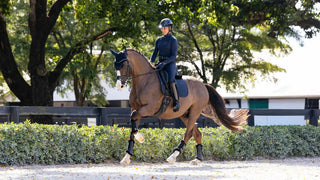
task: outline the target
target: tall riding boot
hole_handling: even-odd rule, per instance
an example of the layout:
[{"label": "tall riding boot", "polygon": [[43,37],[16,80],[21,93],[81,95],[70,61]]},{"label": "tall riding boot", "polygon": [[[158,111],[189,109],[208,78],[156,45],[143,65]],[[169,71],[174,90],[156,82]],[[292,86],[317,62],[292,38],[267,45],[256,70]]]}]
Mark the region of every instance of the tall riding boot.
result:
[{"label": "tall riding boot", "polygon": [[173,95],[174,100],[173,103],[173,111],[175,112],[179,111],[180,107],[179,100],[178,91],[177,93],[176,83],[170,83],[171,88]]}]

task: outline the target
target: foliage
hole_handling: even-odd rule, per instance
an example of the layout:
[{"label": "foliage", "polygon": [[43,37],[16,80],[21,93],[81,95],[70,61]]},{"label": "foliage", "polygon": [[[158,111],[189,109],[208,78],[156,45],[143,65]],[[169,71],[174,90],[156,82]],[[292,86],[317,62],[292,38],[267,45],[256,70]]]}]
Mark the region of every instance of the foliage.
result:
[{"label": "foliage", "polygon": [[171,15],[174,20],[180,22],[176,28],[179,41],[179,59],[182,63],[180,68],[183,74],[190,74],[200,78],[206,83],[211,83],[215,88],[223,84],[228,90],[232,91],[237,88],[243,90],[247,90],[243,83],[248,83],[253,84],[257,77],[262,77],[272,80],[277,80],[271,75],[276,72],[282,72],[285,70],[268,62],[267,59],[259,59],[255,57],[255,53],[265,50],[269,50],[271,54],[277,55],[281,53],[285,54],[290,52],[291,48],[286,42],[286,38],[290,36],[294,37],[299,41],[303,33],[298,33],[297,27],[301,27],[304,31],[306,37],[311,37],[319,31],[319,12],[316,12],[314,6],[318,2],[305,2],[299,5],[299,1],[288,1],[278,0],[262,1],[258,0],[254,1],[228,1],[224,0],[208,1],[190,1],[168,2],[166,5],[172,9]]},{"label": "foliage", "polygon": [[7,14],[10,12],[10,8],[11,2],[10,0],[2,0],[0,3],[0,13]]},{"label": "foliage", "polygon": [[[113,74],[110,72],[104,71],[112,64],[103,55],[105,51],[106,43],[102,40],[99,41],[91,42],[86,50],[74,56],[73,60],[68,64],[62,73],[60,78],[63,83],[56,89],[63,97],[66,90],[72,90],[75,95],[77,106],[84,106],[86,101],[93,102],[98,106],[102,106],[106,104],[105,94],[108,92],[101,86],[101,78],[108,81]],[[88,39],[96,33],[104,30],[106,23],[105,19],[95,12],[100,10],[100,5],[98,4],[86,3],[86,1],[78,1],[70,5],[65,7],[65,11],[62,12],[60,17],[57,21],[57,24],[47,42],[47,55],[48,61],[52,67],[67,53],[66,50],[71,48],[74,44],[74,39]]]},{"label": "foliage", "polygon": [[[3,77],[11,91],[20,101],[24,105],[36,105],[51,106],[53,102],[53,93],[60,84],[74,85],[75,94],[81,105],[84,99],[93,101],[100,105],[105,104],[105,92],[100,83],[101,78],[111,81],[115,81],[115,73],[112,67],[112,59],[105,51],[111,47],[121,51],[126,47],[134,47],[150,58],[155,40],[161,34],[157,25],[162,18],[169,17],[174,21],[175,36],[179,39],[179,60],[195,67],[190,69],[184,63],[179,69],[185,74],[191,74],[199,77],[205,82],[217,86],[224,84],[230,90],[240,87],[244,89],[243,82],[253,83],[260,76],[268,77],[275,72],[284,70],[268,62],[264,59],[254,59],[254,52],[267,49],[274,54],[281,52],[286,53],[290,51],[290,47],[286,43],[286,37],[291,36],[300,39],[303,33],[298,33],[294,27],[300,27],[308,38],[312,37],[320,30],[319,12],[315,9],[319,1],[300,1],[270,0],[266,1],[254,0],[220,0],[210,1],[206,0],[180,1],[154,0],[97,0],[93,1],[89,0],[45,0],[29,1],[25,0],[17,1],[4,0],[0,2],[0,41],[4,48],[0,50],[0,67]],[[72,86],[61,86],[58,90],[62,93]],[[99,56],[91,50],[102,52],[103,56]]]},{"label": "foliage", "polygon": [[[85,0],[74,1],[66,0],[45,0],[29,1],[24,0],[20,1],[5,1],[0,4],[0,21],[1,31],[0,40],[4,48],[1,52],[0,61],[2,74],[10,89],[24,105],[42,105],[51,106],[53,103],[53,93],[58,85],[62,84],[66,79],[73,82],[76,96],[79,100],[79,105],[83,104],[83,99],[94,101],[100,105],[106,104],[104,97],[106,93],[100,84],[101,78],[106,78],[109,82],[115,75],[114,70],[110,71],[112,58],[107,58],[103,55],[105,50],[114,47],[122,46],[121,49],[128,44],[137,45],[144,39],[139,39],[143,31],[152,24],[154,18],[153,13],[157,14],[156,1],[105,1],[99,0],[95,1]],[[128,39],[128,43],[114,43],[119,39]],[[96,50],[102,53],[99,57],[91,50]],[[66,89],[60,88],[60,93]]]},{"label": "foliage", "polygon": [[[127,145],[130,132],[130,128],[122,128],[115,126],[98,126],[88,127],[84,126],[79,129],[76,124],[72,126],[46,125],[32,124],[27,121],[23,124],[0,124],[0,164],[7,165],[44,164],[87,163],[100,163],[109,160],[119,160],[124,156]],[[223,127],[215,128],[201,128],[202,135],[203,153],[205,160],[213,159],[218,160],[228,160],[233,159],[240,160],[251,159],[255,157],[276,158],[280,158],[296,156],[300,157],[311,156],[309,157],[320,156],[320,128],[312,126],[271,126],[267,127],[245,127],[244,133],[234,133]],[[145,136],[145,142],[141,144],[137,142],[135,143],[133,161],[154,162],[164,161],[171,154],[173,149],[178,145],[184,134],[185,129],[144,129],[138,130]],[[195,156],[195,142],[192,140],[188,142],[178,160],[192,160]]]}]

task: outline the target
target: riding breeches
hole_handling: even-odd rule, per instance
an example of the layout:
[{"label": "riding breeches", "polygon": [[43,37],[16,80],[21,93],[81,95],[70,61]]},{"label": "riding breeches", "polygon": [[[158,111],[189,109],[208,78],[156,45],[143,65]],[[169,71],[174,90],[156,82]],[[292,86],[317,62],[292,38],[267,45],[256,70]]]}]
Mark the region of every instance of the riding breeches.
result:
[{"label": "riding breeches", "polygon": [[175,76],[177,73],[177,67],[175,62],[171,62],[171,63],[165,65],[163,70],[165,70],[168,74],[168,79],[169,83],[174,83],[175,81]]}]

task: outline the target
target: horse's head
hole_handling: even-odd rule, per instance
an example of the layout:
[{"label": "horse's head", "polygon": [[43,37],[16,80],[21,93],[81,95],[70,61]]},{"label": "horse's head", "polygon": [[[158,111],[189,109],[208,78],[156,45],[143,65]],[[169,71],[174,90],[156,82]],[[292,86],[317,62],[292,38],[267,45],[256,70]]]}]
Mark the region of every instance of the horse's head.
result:
[{"label": "horse's head", "polygon": [[127,50],[121,51],[117,53],[111,49],[110,48],[111,53],[115,56],[114,66],[117,71],[117,80],[120,80],[121,84],[118,88],[120,89],[124,88],[127,83],[127,81],[131,74],[131,69],[128,58],[127,57]]}]

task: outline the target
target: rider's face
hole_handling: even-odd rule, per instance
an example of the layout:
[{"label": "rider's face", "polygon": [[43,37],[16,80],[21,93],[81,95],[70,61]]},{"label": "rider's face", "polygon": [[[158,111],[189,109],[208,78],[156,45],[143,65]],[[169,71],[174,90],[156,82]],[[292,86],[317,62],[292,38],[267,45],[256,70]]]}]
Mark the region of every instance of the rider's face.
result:
[{"label": "rider's face", "polygon": [[162,27],[161,30],[163,35],[167,35],[169,32],[169,27]]}]

